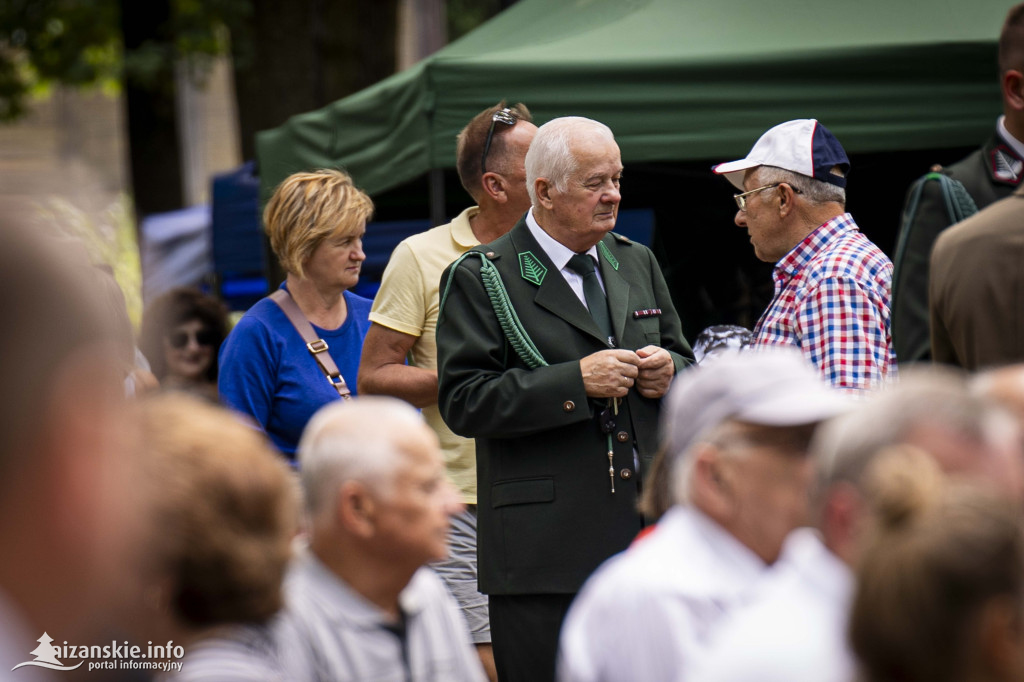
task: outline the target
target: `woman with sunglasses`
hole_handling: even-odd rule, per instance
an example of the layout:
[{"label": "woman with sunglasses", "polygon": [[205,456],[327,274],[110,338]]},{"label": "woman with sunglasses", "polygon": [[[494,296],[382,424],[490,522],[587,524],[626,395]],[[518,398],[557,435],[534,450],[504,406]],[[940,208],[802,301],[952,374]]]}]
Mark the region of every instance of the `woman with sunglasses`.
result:
[{"label": "woman with sunglasses", "polygon": [[225,308],[219,301],[192,288],[175,288],[155,299],[144,311],[140,346],[162,388],[186,391],[213,401],[217,401],[218,352],[227,332],[227,316]]},{"label": "woman with sunglasses", "polygon": [[[355,390],[363,342],[368,329],[371,301],[348,291],[358,283],[362,263],[366,257],[362,246],[366,223],[373,211],[372,200],[354,185],[350,176],[337,169],[292,174],[275,191],[264,210],[264,223],[271,247],[286,273],[286,280],[276,293],[257,302],[238,323],[226,341],[221,355],[220,394],[224,404],[252,418],[289,460],[294,460],[297,443],[308,420],[321,406]],[[329,356],[341,377],[329,380],[319,364]],[[284,310],[291,309],[302,327],[311,327],[309,344]]]}]

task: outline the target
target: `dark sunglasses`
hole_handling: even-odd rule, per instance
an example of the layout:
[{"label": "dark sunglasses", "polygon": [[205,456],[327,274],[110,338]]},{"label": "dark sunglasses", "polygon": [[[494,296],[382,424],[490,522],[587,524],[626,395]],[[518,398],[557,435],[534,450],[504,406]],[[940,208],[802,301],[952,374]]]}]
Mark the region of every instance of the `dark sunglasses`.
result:
[{"label": "dark sunglasses", "polygon": [[184,348],[188,345],[190,338],[194,338],[197,345],[209,347],[213,346],[215,342],[215,336],[210,330],[202,330],[193,335],[191,332],[179,331],[171,333],[168,337],[168,341],[171,347],[179,350]]},{"label": "dark sunglasses", "polygon": [[496,123],[502,123],[511,127],[515,125],[518,120],[517,116],[511,109],[507,107],[497,111],[493,114],[489,130],[486,139],[481,159],[481,175],[486,174],[486,161],[492,142]]}]

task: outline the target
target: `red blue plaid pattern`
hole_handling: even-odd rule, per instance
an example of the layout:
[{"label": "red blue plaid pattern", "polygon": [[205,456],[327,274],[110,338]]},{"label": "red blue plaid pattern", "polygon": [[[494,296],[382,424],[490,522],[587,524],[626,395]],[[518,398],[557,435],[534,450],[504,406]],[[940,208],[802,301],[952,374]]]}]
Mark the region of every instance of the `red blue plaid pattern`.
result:
[{"label": "red blue plaid pattern", "polygon": [[850,214],[846,213],[821,225],[777,263],[774,269],[775,297],[755,327],[752,346],[793,345],[800,348],[834,387],[846,389],[865,389],[877,386],[888,378],[895,378],[896,362],[891,339],[890,301],[893,265],[881,250],[861,233]]}]

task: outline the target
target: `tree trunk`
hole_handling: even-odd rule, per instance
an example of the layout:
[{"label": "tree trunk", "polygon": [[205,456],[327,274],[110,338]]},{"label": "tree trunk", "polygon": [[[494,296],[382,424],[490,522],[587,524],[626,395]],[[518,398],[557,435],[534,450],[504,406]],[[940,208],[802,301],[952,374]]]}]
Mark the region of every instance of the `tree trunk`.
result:
[{"label": "tree trunk", "polygon": [[243,156],[247,160],[255,157],[255,134],[259,131],[277,127],[293,115],[316,109],[379,81],[395,72],[396,0],[289,0],[252,0],[252,13],[242,25],[232,27],[232,44],[235,67],[235,82]]},{"label": "tree trunk", "polygon": [[[140,219],[150,214],[179,209],[183,207],[183,189],[175,96],[175,80],[173,68],[169,66],[149,83],[142,84],[129,77],[124,85],[128,139],[130,178],[136,214]],[[162,32],[170,16],[170,0],[151,0],[147,2],[121,1],[121,24],[126,52],[136,49]]]}]

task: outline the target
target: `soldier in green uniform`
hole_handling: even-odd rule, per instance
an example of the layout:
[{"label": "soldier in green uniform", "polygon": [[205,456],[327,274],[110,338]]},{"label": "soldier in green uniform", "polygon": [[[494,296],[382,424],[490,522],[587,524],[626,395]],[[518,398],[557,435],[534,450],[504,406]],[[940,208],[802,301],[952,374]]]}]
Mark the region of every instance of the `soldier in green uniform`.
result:
[{"label": "soldier in green uniform", "polygon": [[553,679],[559,627],[570,602],[588,575],[605,559],[626,547],[643,525],[635,507],[643,476],[656,450],[659,405],[675,374],[693,359],[659,266],[649,249],[613,233],[620,198],[621,156],[610,129],[596,121],[568,116],[541,126],[526,157],[527,184],[533,207],[508,234],[458,259],[441,277],[441,309],[437,329],[440,411],[448,426],[459,435],[476,438],[479,500],[478,541],[480,588],[489,596],[494,655],[502,682]]},{"label": "soldier in green uniform", "polygon": [[[897,359],[900,364],[931,360],[932,356],[929,317],[929,256],[939,235],[964,215],[954,218],[959,209],[951,211],[950,202],[939,182],[918,180],[908,193],[894,263],[892,306],[892,338]],[[968,215],[1012,194],[1024,178],[1024,3],[1019,3],[1009,10],[999,38],[999,58],[1000,80],[1003,97],[1003,115],[998,119],[994,133],[983,146],[965,158],[945,168],[937,167],[925,178],[934,178],[940,172],[960,183],[972,202]]]}]

